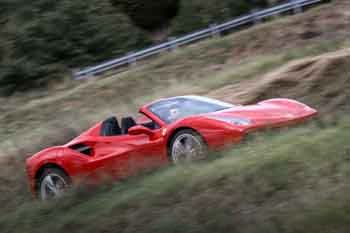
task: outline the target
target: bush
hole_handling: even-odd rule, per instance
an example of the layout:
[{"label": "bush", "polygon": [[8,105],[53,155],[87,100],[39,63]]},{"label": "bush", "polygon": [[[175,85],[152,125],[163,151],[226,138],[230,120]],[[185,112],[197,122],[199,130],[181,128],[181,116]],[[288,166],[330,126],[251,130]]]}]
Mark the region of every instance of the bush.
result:
[{"label": "bush", "polygon": [[[140,46],[146,42],[141,32],[132,26],[127,18],[123,15],[119,13],[108,9],[109,7],[106,3],[93,0],[85,1],[74,1],[66,0],[53,11],[43,13],[40,20],[34,20],[21,26],[14,37],[16,55],[30,54],[36,61],[43,62],[54,62],[63,61],[70,66],[80,66],[95,62],[125,53],[125,52]],[[46,51],[50,51],[49,55]]]},{"label": "bush", "polygon": [[63,77],[68,71],[66,66],[59,64],[48,64],[42,65],[28,59],[24,57],[20,59],[15,59],[3,62],[0,66],[1,71],[0,76],[0,94],[4,96],[9,95],[16,91],[24,91],[28,90],[32,88],[38,87],[43,85],[50,80],[58,79]]},{"label": "bush", "polygon": [[3,31],[4,36],[1,42],[11,48],[10,53],[1,61],[0,85],[3,93],[10,93],[15,90],[22,90],[45,83],[45,81],[61,77],[72,68],[84,66],[120,55],[136,48],[140,48],[148,44],[147,37],[139,30],[133,26],[127,16],[119,12],[111,6],[108,0],[91,0],[79,1],[63,0],[59,1],[43,0],[36,1],[27,4],[22,0],[16,0],[11,7],[18,7],[12,16],[13,20],[6,23],[6,27]]},{"label": "bush", "polygon": [[179,0],[163,0],[159,1],[149,0],[111,0],[114,5],[121,8],[133,21],[136,25],[142,28],[151,30],[156,29],[160,27],[169,22],[169,20],[173,18],[177,13],[178,8]]},{"label": "bush", "polygon": [[218,0],[193,0],[189,1],[185,0],[182,0],[180,4],[179,12],[177,16],[173,21],[171,30],[173,35],[179,35],[190,32],[207,27],[213,23],[219,23],[232,18],[250,12],[253,8],[266,7],[268,4],[268,0],[228,0],[224,1]]},{"label": "bush", "polygon": [[150,44],[144,32],[131,23],[149,30],[157,29],[168,23],[174,17],[170,30],[173,35],[188,33],[207,26],[212,23],[217,23],[248,12],[253,8],[267,6],[267,0],[166,0],[159,1],[145,0],[87,0],[83,1],[73,0],[37,0],[29,2],[24,0],[0,0],[0,94],[9,94],[17,90],[21,91],[26,89],[43,85],[49,80],[58,79],[75,67],[81,67],[122,55],[132,50],[136,50]]}]

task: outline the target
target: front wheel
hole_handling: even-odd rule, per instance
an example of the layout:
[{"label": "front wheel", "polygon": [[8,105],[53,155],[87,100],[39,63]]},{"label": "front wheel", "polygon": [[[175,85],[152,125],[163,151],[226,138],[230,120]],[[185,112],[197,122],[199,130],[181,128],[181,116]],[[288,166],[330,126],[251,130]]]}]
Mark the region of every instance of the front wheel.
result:
[{"label": "front wheel", "polygon": [[189,129],[178,131],[171,140],[169,151],[169,155],[170,159],[174,164],[178,164],[201,160],[207,157],[207,146],[203,139],[199,134],[194,131]]},{"label": "front wheel", "polygon": [[61,197],[67,192],[70,185],[70,180],[68,176],[61,170],[56,168],[49,168],[44,171],[39,180],[38,189],[38,194],[41,200],[46,201],[44,200],[49,200],[56,199]]}]

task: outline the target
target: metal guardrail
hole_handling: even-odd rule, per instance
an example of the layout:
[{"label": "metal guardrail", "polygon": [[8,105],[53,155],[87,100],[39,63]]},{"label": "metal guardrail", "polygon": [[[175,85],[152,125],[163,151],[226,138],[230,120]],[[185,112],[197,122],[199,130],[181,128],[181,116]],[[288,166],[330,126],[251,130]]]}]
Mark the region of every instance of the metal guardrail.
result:
[{"label": "metal guardrail", "polygon": [[100,74],[113,69],[134,63],[138,60],[144,59],[154,55],[159,54],[165,51],[171,50],[179,46],[185,45],[206,38],[218,35],[223,32],[251,23],[256,23],[265,18],[278,15],[285,12],[294,11],[294,13],[298,13],[302,11],[304,7],[313,5],[327,0],[291,0],[290,2],[260,11],[253,12],[250,14],[232,20],[219,25],[210,25],[209,28],[195,32],[179,38],[176,38],[167,42],[132,53],[128,53],[128,55],[102,63],[95,66],[86,68],[73,73],[74,79],[79,80],[88,78],[94,75]]}]

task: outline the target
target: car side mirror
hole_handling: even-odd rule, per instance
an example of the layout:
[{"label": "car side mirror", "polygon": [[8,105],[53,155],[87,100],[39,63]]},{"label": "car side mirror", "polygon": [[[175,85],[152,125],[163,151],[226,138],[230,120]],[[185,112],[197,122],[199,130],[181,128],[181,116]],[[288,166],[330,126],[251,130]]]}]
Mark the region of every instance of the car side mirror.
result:
[{"label": "car side mirror", "polygon": [[145,134],[149,136],[150,137],[154,135],[153,131],[148,128],[145,127],[140,125],[136,125],[138,126],[134,126],[129,129],[128,132],[129,135],[138,135]]}]

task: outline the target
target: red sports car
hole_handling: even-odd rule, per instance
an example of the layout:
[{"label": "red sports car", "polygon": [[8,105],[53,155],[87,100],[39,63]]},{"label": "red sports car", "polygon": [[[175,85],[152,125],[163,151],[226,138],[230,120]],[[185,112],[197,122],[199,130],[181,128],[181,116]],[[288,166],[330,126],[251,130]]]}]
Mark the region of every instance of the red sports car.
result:
[{"label": "red sports car", "polygon": [[317,111],[299,102],[288,99],[272,99],[248,106],[236,105],[200,96],[181,96],[159,100],[141,107],[140,116],[136,121],[131,117],[123,117],[120,126],[115,116],[99,123],[65,145],[48,148],[27,159],[26,166],[31,188],[35,196],[39,197],[44,200],[59,197],[72,185],[82,182],[97,184],[103,181],[107,177],[117,180],[125,178],[145,169],[150,169],[172,163],[178,163],[202,159],[208,150],[219,149],[231,144],[238,143],[250,132],[265,128],[279,127],[302,122],[311,117],[316,115]]}]

